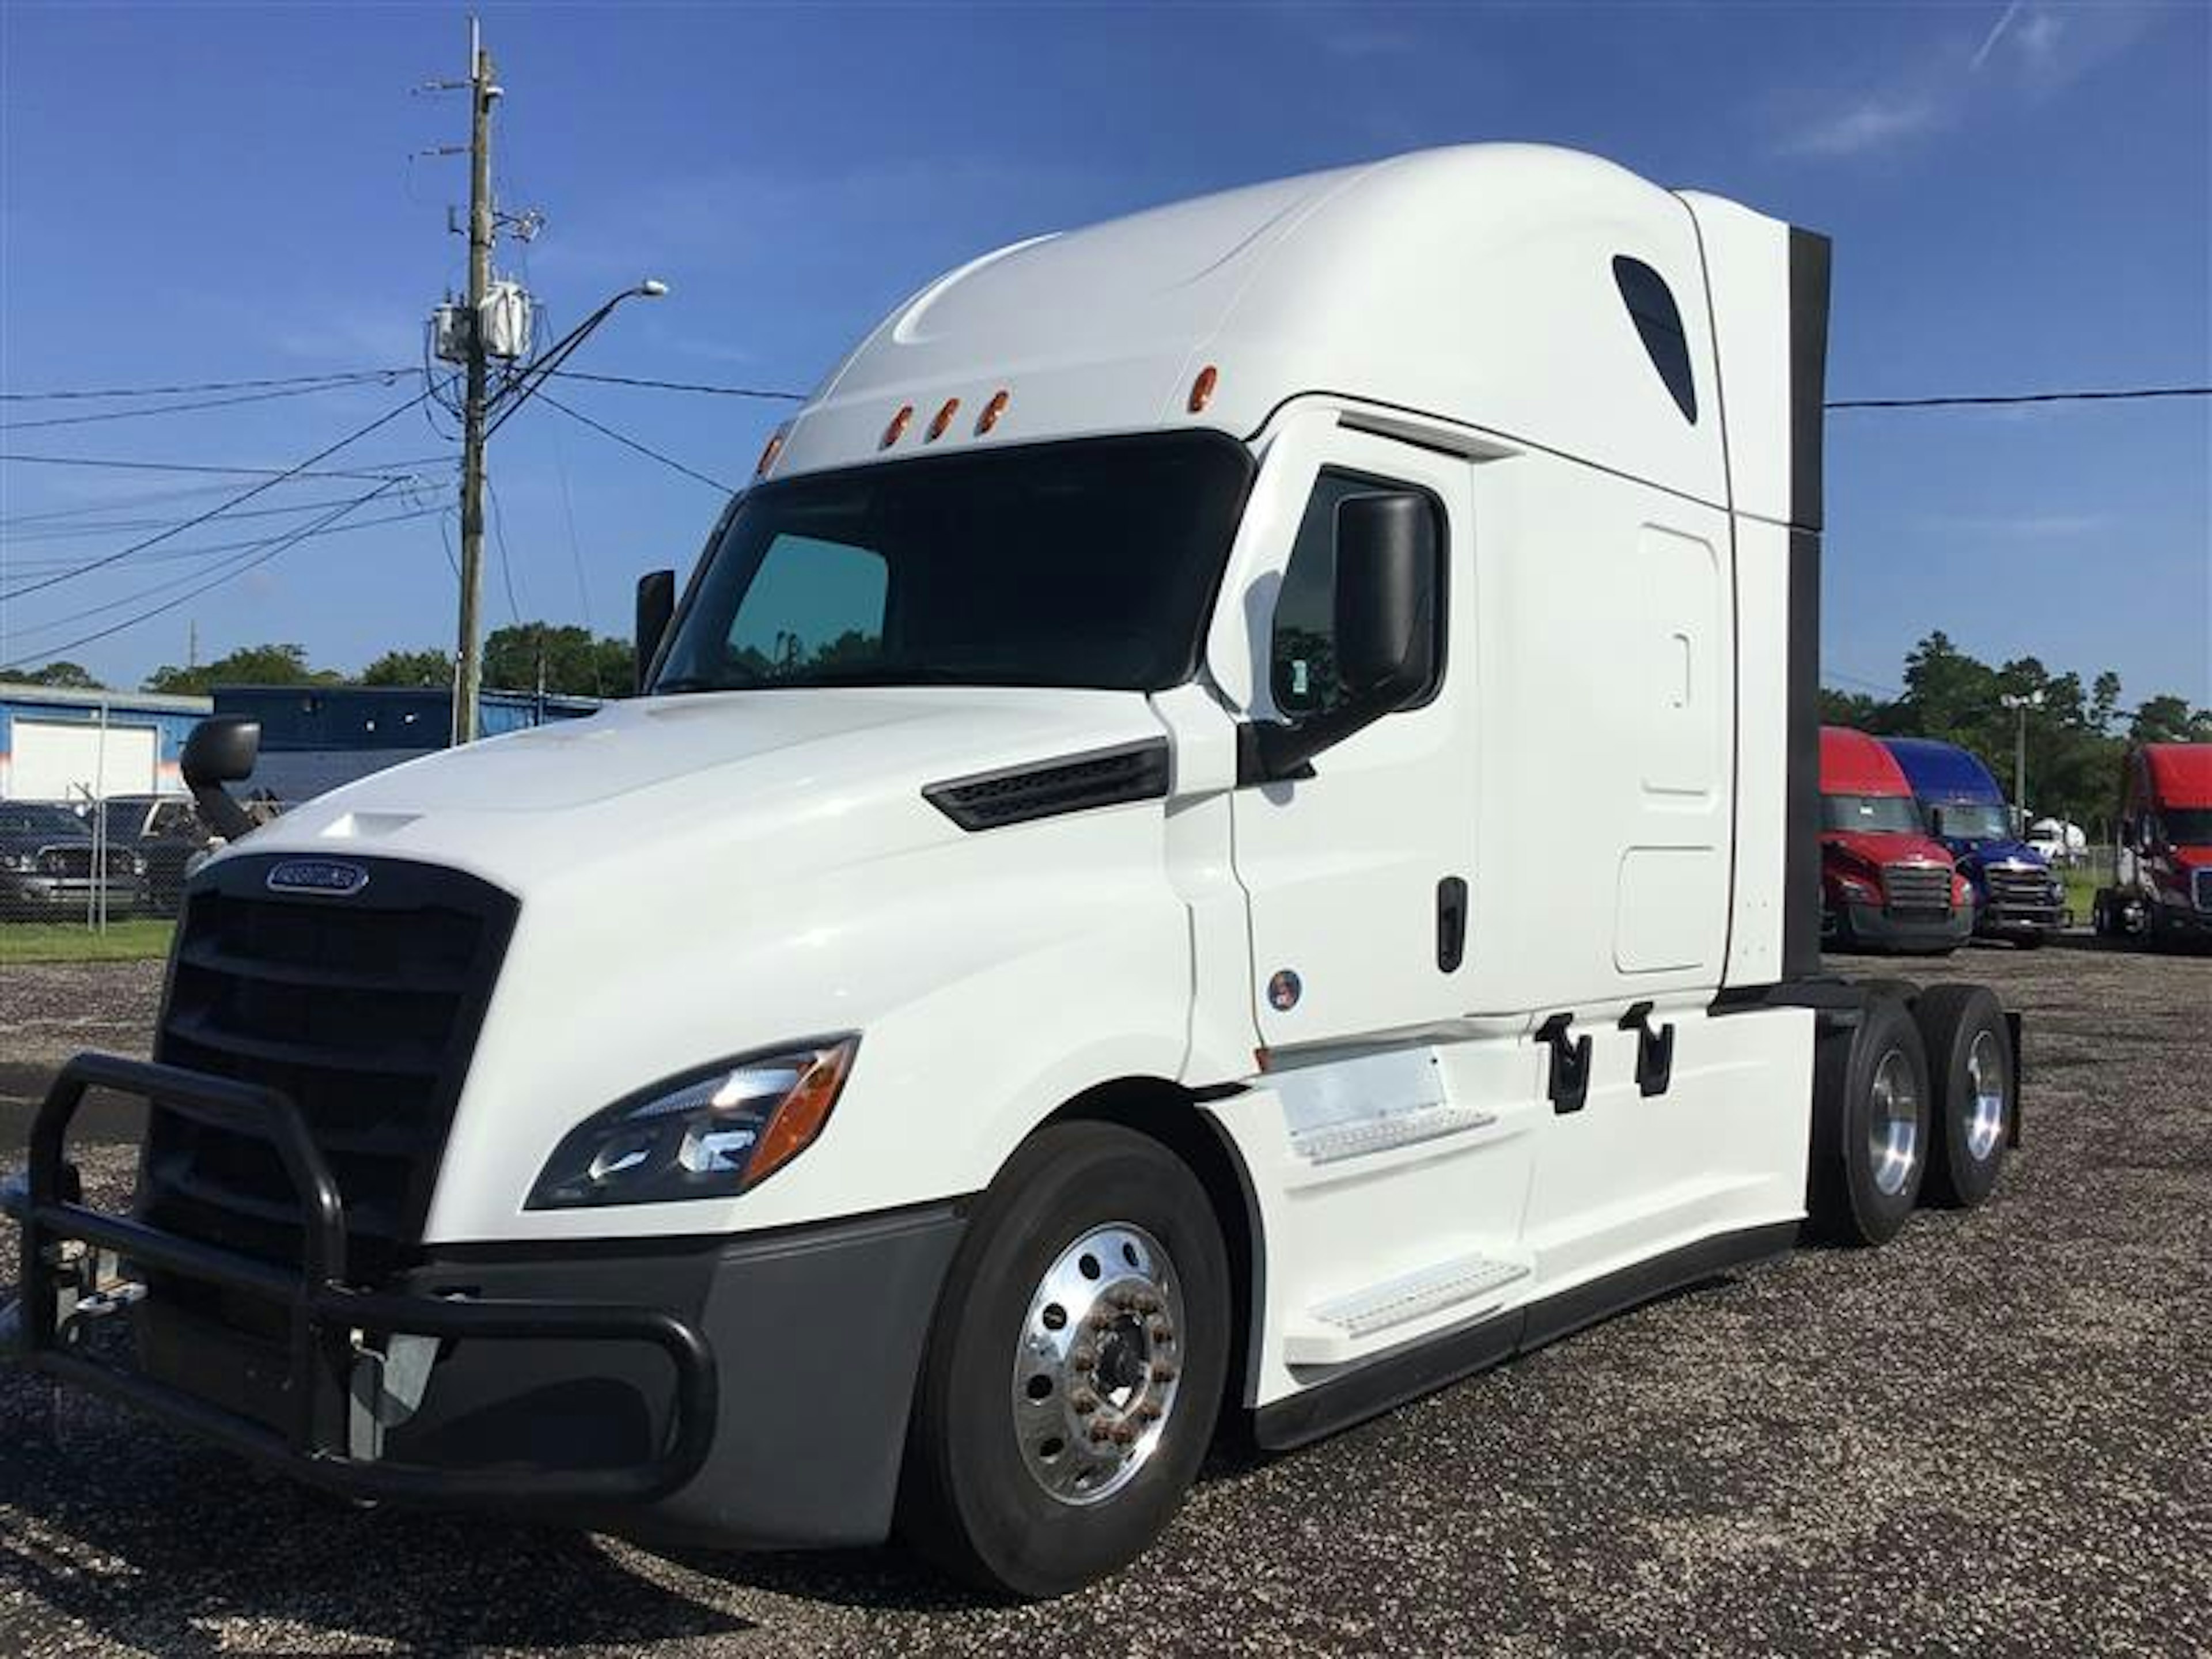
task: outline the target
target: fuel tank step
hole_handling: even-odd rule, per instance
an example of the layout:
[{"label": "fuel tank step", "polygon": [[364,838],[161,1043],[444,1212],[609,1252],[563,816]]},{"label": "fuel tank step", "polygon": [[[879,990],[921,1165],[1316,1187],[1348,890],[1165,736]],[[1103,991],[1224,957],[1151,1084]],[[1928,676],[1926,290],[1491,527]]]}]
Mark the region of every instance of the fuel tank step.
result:
[{"label": "fuel tank step", "polygon": [[1503,1304],[1506,1289],[1529,1273],[1527,1265],[1469,1254],[1314,1306],[1303,1322],[1286,1334],[1285,1358],[1291,1364],[1327,1364],[1359,1357],[1368,1339],[1449,1309],[1471,1316]]}]

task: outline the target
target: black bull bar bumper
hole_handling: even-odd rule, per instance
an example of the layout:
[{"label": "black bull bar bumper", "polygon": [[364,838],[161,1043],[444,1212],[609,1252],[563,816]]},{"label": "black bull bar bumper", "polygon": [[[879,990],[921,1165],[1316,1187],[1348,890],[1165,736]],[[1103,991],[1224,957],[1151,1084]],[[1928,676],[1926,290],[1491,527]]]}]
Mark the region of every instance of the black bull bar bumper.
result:
[{"label": "black bull bar bumper", "polygon": [[[19,1365],[109,1397],[307,1482],[351,1498],[473,1505],[642,1504],[668,1496],[699,1473],[714,1444],[719,1392],[714,1352],[695,1324],[662,1310],[611,1304],[467,1298],[369,1292],[346,1284],[346,1239],[340,1193],[296,1106],[280,1091],[161,1065],[88,1054],[69,1061],[54,1081],[33,1121],[26,1181],[9,1192],[8,1207],[21,1226],[20,1301],[11,1357]],[[641,1345],[660,1351],[674,1370],[672,1410],[659,1455],[635,1465],[580,1469],[430,1467],[385,1460],[362,1380],[380,1375],[384,1358],[372,1344],[410,1337],[437,1340],[533,1340]],[[295,1270],[85,1206],[64,1151],[68,1128],[90,1089],[136,1097],[195,1121],[270,1141],[281,1158],[301,1202],[301,1260]],[[218,1288],[275,1306],[285,1316],[287,1373],[281,1426],[242,1415],[174,1385],[93,1355],[82,1339],[90,1321],[127,1303],[148,1271]],[[86,1275],[112,1255],[118,1276]]]}]

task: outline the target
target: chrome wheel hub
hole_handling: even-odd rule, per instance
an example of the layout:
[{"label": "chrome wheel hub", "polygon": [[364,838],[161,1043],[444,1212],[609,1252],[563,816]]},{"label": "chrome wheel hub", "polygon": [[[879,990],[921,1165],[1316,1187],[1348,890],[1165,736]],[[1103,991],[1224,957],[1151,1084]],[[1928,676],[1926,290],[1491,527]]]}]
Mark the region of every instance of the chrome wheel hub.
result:
[{"label": "chrome wheel hub", "polygon": [[1886,1196],[1895,1196],[1905,1189],[1917,1159],[1919,1133],[1919,1102],[1911,1066],[1904,1050],[1893,1048],[1884,1054],[1876,1069],[1872,1087],[1869,1121],[1869,1146],[1872,1176],[1877,1189]]},{"label": "chrome wheel hub", "polygon": [[1012,1382],[1013,1419],[1022,1458],[1032,1478],[1054,1498],[1079,1506],[1103,1500],[1128,1483],[1157,1449],[1172,1412],[1179,1384],[1182,1300],[1171,1261],[1156,1238],[1130,1223],[1109,1223],[1085,1232],[1059,1254],[1034,1292],[1017,1344]]},{"label": "chrome wheel hub", "polygon": [[1966,1152],[1976,1163],[1985,1161],[1996,1148],[2004,1127],[2006,1087],[2005,1064],[1995,1033],[1985,1030],[1977,1033],[1967,1056],[1966,1070],[1971,1091],[1971,1110],[1964,1129]]}]

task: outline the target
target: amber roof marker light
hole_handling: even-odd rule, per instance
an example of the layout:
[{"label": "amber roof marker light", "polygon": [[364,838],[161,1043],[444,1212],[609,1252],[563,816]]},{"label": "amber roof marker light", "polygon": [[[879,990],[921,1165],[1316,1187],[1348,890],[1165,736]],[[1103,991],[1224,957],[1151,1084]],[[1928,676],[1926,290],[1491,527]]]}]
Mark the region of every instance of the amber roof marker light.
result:
[{"label": "amber roof marker light", "polygon": [[909,404],[902,405],[888,424],[880,441],[879,448],[888,448],[896,444],[905,433],[912,420],[914,413],[913,406]]},{"label": "amber roof marker light", "polygon": [[1206,409],[1213,396],[1218,380],[1218,373],[1215,365],[1208,364],[1201,368],[1193,382],[1188,401],[1188,411],[1192,414],[1200,413]]},{"label": "amber roof marker light", "polygon": [[976,435],[986,435],[993,430],[1004,413],[1010,400],[1008,390],[1000,389],[989,399],[979,414],[975,427]]},{"label": "amber roof marker light", "polygon": [[954,397],[947,398],[931,422],[925,435],[925,442],[933,442],[942,436],[949,428],[960,405],[960,398]]},{"label": "amber roof marker light", "polygon": [[755,470],[754,477],[757,480],[766,477],[781,452],[790,426],[787,422],[772,433],[763,447]]}]

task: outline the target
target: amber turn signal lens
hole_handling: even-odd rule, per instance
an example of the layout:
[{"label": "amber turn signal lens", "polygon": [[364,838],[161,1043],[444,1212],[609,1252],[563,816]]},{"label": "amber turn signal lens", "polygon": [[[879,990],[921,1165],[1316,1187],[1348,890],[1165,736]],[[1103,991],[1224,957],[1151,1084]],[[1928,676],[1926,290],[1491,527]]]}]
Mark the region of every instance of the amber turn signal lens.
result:
[{"label": "amber turn signal lens", "polygon": [[817,1138],[829,1116],[849,1072],[857,1048],[857,1041],[850,1039],[818,1051],[809,1070],[775,1109],[762,1134],[745,1171],[745,1185],[749,1188],[805,1150]]},{"label": "amber turn signal lens", "polygon": [[914,410],[911,404],[902,406],[889,422],[881,439],[880,447],[888,448],[896,444],[905,433],[912,420]]},{"label": "amber turn signal lens", "polygon": [[781,451],[788,428],[785,426],[778,428],[769,438],[759,458],[754,474],[756,479],[766,477]]},{"label": "amber turn signal lens", "polygon": [[1215,391],[1218,377],[1217,368],[1209,364],[1201,368],[1193,383],[1188,403],[1188,411],[1193,414],[1202,412],[1209,403]]},{"label": "amber turn signal lens", "polygon": [[975,429],[978,435],[987,434],[994,429],[1008,404],[1009,392],[1002,389],[994,393],[978,416]]},{"label": "amber turn signal lens", "polygon": [[959,406],[959,398],[951,397],[946,400],[932,421],[927,431],[925,441],[933,442],[940,438],[948,428]]}]

